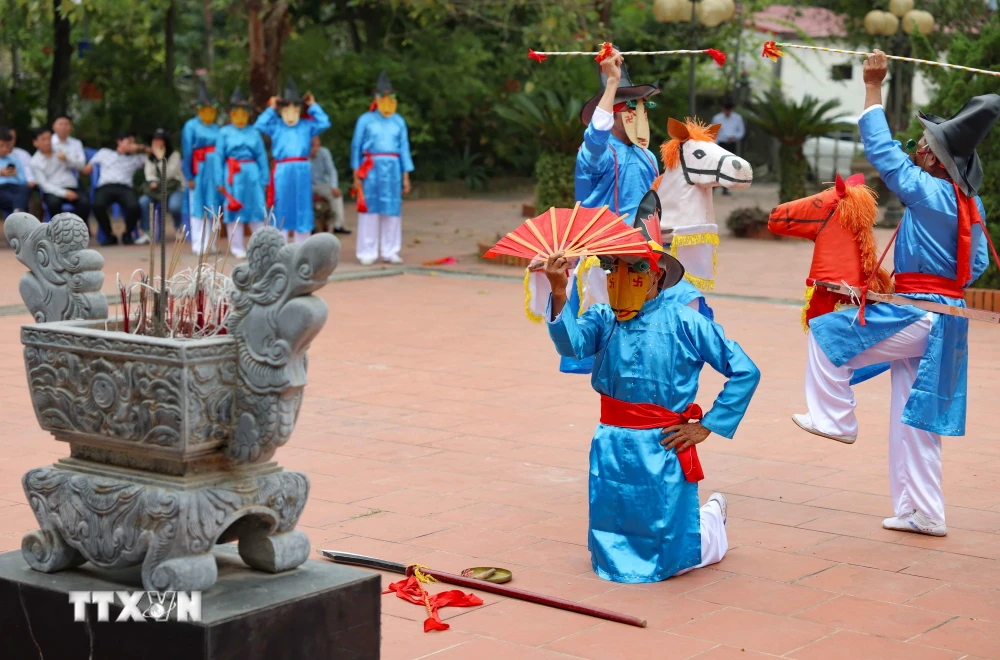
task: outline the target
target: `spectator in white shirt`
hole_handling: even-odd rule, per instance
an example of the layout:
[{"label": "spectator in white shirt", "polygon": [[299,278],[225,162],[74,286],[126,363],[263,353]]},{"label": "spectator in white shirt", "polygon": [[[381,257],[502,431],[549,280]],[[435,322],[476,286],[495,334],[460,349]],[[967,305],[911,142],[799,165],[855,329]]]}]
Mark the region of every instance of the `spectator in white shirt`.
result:
[{"label": "spectator in white shirt", "polygon": [[100,167],[98,178],[93,198],[93,209],[95,217],[104,235],[101,246],[117,245],[118,240],[113,232],[108,210],[112,205],[117,203],[125,213],[126,231],[121,240],[124,245],[134,244],[133,234],[139,222],[141,213],[133,182],[135,173],[144,166],[147,147],[135,143],[135,134],[129,130],[119,134],[117,138],[117,146],[115,150],[104,148],[99,150],[80,173],[90,175],[96,165]]},{"label": "spectator in white shirt", "polygon": [[71,205],[74,213],[87,222],[90,212],[88,195],[78,192],[78,179],[74,169],[79,169],[85,166],[85,162],[71,160],[65,150],[58,154],[52,149],[52,131],[45,126],[33,130],[35,153],[31,160],[31,166],[42,195],[43,202],[51,218],[62,212],[64,205]]},{"label": "spectator in white shirt", "polygon": [[[712,118],[712,123],[721,125],[717,138],[717,143],[728,151],[738,155],[739,144],[745,136],[745,125],[742,116],[734,111],[734,104],[732,100],[724,99],[722,106],[722,111]],[[722,195],[730,195],[728,189],[722,188]]]},{"label": "spectator in white shirt", "polygon": [[77,174],[86,164],[86,158],[84,148],[81,141],[70,136],[73,126],[71,118],[67,114],[59,117],[53,122],[51,142],[53,152],[61,159],[65,157],[65,160]]}]

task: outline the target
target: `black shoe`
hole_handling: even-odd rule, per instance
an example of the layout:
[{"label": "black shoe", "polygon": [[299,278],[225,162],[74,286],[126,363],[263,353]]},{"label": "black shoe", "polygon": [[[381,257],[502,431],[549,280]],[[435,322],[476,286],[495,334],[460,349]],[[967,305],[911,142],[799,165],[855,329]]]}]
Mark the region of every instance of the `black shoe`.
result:
[{"label": "black shoe", "polygon": [[126,232],[126,233],[122,235],[121,241],[123,245],[131,245],[135,244],[135,240],[131,233]]},{"label": "black shoe", "polygon": [[116,236],[112,234],[106,237],[101,241],[100,245],[103,247],[113,246],[118,245],[119,242]]},{"label": "black shoe", "polygon": [[338,234],[342,234],[347,235],[352,234],[352,230],[343,227],[337,228],[336,227],[333,229],[333,233]]}]

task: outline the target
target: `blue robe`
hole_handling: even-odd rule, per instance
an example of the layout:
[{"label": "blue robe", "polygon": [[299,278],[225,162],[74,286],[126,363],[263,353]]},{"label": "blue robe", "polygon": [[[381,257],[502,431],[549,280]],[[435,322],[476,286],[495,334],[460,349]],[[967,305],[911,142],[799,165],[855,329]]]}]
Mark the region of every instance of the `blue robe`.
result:
[{"label": "blue robe", "polygon": [[[866,113],[859,122],[866,158],[878,171],[885,184],[906,206],[894,250],[895,273],[922,273],[955,279],[957,271],[957,201],[952,182],[932,177],[916,166],[893,139],[883,109],[877,108]],[[968,348],[968,319],[949,315],[937,315],[901,420],[907,425],[946,436],[962,436],[965,432]],[[922,318],[927,312],[916,307],[887,304],[866,305],[866,326],[855,321],[857,310],[850,309],[829,313],[811,320],[810,328],[820,347],[835,366],[840,366],[873,345]],[[971,277],[969,284],[980,276],[988,264],[987,245],[980,226],[974,225],[972,230]],[[936,294],[906,294],[910,297],[965,308],[965,301]],[[976,202],[984,223],[987,215],[978,196]],[[880,366],[874,365],[866,373],[871,376]]]},{"label": "blue robe", "polygon": [[627,222],[631,225],[642,198],[650,189],[659,172],[657,160],[651,151],[634,145],[626,144],[612,135],[611,130],[604,131],[595,129],[592,122],[585,130],[584,141],[577,154],[575,176],[575,197],[585,208],[599,208],[606,205],[619,215],[628,214]]},{"label": "blue robe", "polygon": [[[274,225],[283,231],[312,232],[314,225],[310,155],[312,138],[330,128],[329,118],[317,102],[303,110],[301,120],[294,126],[287,126],[275,109],[268,107],[258,118],[253,127],[271,137],[271,154],[275,161],[274,178]],[[305,159],[300,161],[278,162],[290,158],[300,158]]]},{"label": "blue robe", "polygon": [[[217,163],[216,180],[226,187],[229,193],[244,206],[238,211],[225,210],[225,220],[226,224],[238,221],[245,223],[267,221],[264,190],[268,182],[269,172],[267,153],[260,132],[252,126],[247,126],[241,129],[230,124],[220,130],[216,145]],[[228,159],[251,162],[240,162],[238,172],[234,175],[232,184],[229,183],[229,168],[227,164]]]},{"label": "blue robe", "polygon": [[[631,403],[652,403],[680,413],[696,400],[700,371],[706,362],[729,379],[710,410],[703,415],[702,426],[719,435],[732,439],[759,381],[760,371],[736,343],[725,338],[722,328],[690,308],[675,303],[662,295],[645,303],[635,319],[619,323],[608,304],[595,304],[579,318],[567,307],[547,328],[560,355],[596,358],[591,384],[598,393]],[[663,450],[661,429],[635,430],[598,424],[592,443],[590,459],[588,544],[595,572],[603,578],[621,582],[649,582],[662,580],[701,563],[700,515],[697,483],[686,481],[675,452]]]},{"label": "blue robe", "polygon": [[365,160],[365,153],[378,154],[398,154],[398,157],[373,156],[374,166],[363,181],[363,189],[368,213],[391,216],[401,216],[402,192],[402,174],[411,172],[415,169],[411,156],[406,121],[396,113],[384,118],[377,110],[367,112],[360,117],[356,123],[351,146],[351,168],[356,172]]},{"label": "blue robe", "polygon": [[[185,122],[182,132],[182,171],[186,180],[195,182],[194,188],[190,189],[189,200],[190,214],[196,217],[211,217],[223,204],[223,198],[217,189],[219,183],[216,177],[218,169],[218,152],[207,153],[204,161],[199,164],[197,174],[194,171],[194,151],[206,147],[215,147],[220,129],[216,124],[205,125],[197,116]],[[212,210],[206,212],[206,207]]]}]

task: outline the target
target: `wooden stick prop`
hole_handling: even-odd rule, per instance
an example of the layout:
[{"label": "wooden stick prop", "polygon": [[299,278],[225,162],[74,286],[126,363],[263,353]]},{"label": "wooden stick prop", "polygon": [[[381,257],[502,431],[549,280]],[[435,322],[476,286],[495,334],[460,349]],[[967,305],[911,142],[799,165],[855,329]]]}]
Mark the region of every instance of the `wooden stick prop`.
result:
[{"label": "wooden stick prop", "polygon": [[[551,56],[593,56],[597,62],[601,62],[612,54],[613,46],[608,42],[603,42],[597,52],[581,51],[537,51],[529,49],[528,58],[541,63]],[[677,50],[647,51],[620,51],[619,55],[626,56],[692,55],[703,54],[709,55],[720,67],[726,63],[727,54],[716,49],[710,49],[689,50],[685,49]]]},{"label": "wooden stick prop", "polygon": [[[643,628],[647,625],[646,621],[637,617],[558,598],[519,589],[478,579],[465,577],[421,567],[420,572],[441,582],[495,594],[606,620]],[[317,551],[325,558],[338,563],[413,576],[415,567],[361,555],[325,550]]]},{"label": "wooden stick prop", "polygon": [[[868,290],[867,295],[868,301],[901,305],[910,305],[931,312],[966,318],[1000,325],[1000,313],[959,307],[922,300],[909,298],[894,294],[875,293]],[[848,285],[817,281],[814,285],[849,297],[853,300],[860,300],[860,289]]]},{"label": "wooden stick prop", "polygon": [[[762,56],[775,62],[786,54],[780,49],[789,48],[854,55],[866,57],[874,54],[870,52],[849,50],[770,41],[764,44]],[[924,65],[934,66],[1000,77],[1000,71],[996,71],[973,68],[959,65],[892,55],[885,55],[888,59]]]}]

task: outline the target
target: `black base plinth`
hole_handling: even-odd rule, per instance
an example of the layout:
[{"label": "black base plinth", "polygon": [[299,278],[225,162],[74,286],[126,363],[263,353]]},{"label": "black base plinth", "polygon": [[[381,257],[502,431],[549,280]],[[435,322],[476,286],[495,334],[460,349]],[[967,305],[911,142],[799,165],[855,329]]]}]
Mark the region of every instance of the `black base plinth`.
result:
[{"label": "black base plinth", "polygon": [[[74,622],[74,607],[69,600],[69,591],[142,591],[138,570],[106,571],[88,565],[52,574],[37,573],[28,567],[18,550],[0,555],[0,657],[21,660],[36,658],[66,660],[153,660],[183,658],[187,660],[367,660],[379,658],[380,628],[380,578],[377,574],[313,559],[289,572],[272,575],[249,569],[231,548],[220,547],[216,554],[219,572],[217,585],[202,594],[202,621],[154,620],[115,622],[123,606],[116,600],[110,607],[109,622],[98,622],[97,605],[86,605],[86,622]],[[148,609],[145,598],[141,609]]]}]

